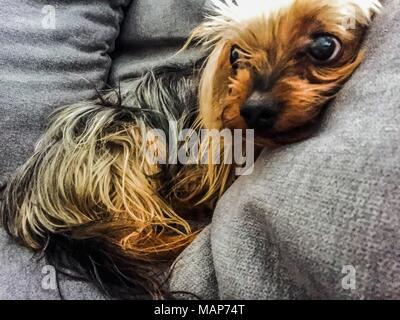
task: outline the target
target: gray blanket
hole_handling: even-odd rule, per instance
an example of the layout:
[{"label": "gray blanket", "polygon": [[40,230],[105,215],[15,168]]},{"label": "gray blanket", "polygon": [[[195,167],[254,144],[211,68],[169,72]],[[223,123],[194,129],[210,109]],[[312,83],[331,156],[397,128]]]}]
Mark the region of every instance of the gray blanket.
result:
[{"label": "gray blanket", "polygon": [[211,225],[178,260],[171,286],[174,290],[190,292],[203,298],[222,299],[353,299],[400,298],[400,61],[400,8],[398,0],[386,1],[385,13],[376,19],[367,40],[367,56],[364,64],[345,87],[331,107],[317,136],[304,142],[271,152],[267,150],[261,156],[252,175],[239,179],[220,202]]},{"label": "gray blanket", "polygon": [[[34,145],[46,125],[49,114],[57,107],[93,97],[95,93],[95,87],[102,88],[107,80],[111,66],[111,53],[114,49],[123,16],[123,8],[130,0],[101,0],[79,1],[59,0],[55,1],[35,0],[2,0],[0,12],[0,65],[1,69],[0,84],[0,190],[14,170],[33,152]],[[61,297],[53,286],[43,286],[42,281],[48,272],[45,261],[37,262],[30,252],[9,241],[0,226],[0,299],[55,299]],[[65,298],[96,298],[101,295],[89,285],[60,277],[61,285]]]}]

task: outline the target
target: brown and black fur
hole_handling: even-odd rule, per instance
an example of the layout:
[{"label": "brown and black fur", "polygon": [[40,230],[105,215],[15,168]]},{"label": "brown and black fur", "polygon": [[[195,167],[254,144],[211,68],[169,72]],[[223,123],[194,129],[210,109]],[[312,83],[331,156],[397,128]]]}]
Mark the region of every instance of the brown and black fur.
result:
[{"label": "brown and black fur", "polygon": [[[204,47],[207,57],[191,66],[168,66],[147,72],[143,77],[124,83],[121,90],[100,93],[98,99],[65,107],[56,112],[32,156],[8,183],[1,206],[2,224],[14,239],[36,252],[44,254],[49,262],[61,270],[94,282],[108,297],[125,299],[169,297],[163,285],[167,267],[194,238],[204,220],[198,217],[210,216],[216,202],[233,181],[233,164],[174,164],[156,165],[146,160],[145,153],[150,146],[145,137],[152,129],[160,129],[168,133],[170,120],[177,122],[180,129],[250,129],[241,113],[244,104],[255,94],[261,99],[274,101],[279,106],[268,128],[256,128],[256,143],[262,147],[297,141],[308,136],[308,127],[314,123],[322,110],[361,63],[363,52],[361,45],[363,34],[374,12],[378,12],[379,2],[374,0],[285,0],[286,6],[273,6],[266,0],[214,0],[210,16],[194,31],[188,43],[196,41]],[[308,54],[310,45],[317,34],[329,34],[339,39],[341,46],[340,55],[328,64],[316,64]],[[354,9],[357,28],[349,30],[340,25],[347,14],[343,9]],[[224,153],[230,151],[205,141],[200,150]],[[234,49],[240,53],[239,59],[233,63],[230,57]],[[169,145],[178,141],[175,133],[165,144]],[[246,9],[253,5],[255,15],[248,15]],[[164,146],[156,142],[155,147],[162,151]]]}]

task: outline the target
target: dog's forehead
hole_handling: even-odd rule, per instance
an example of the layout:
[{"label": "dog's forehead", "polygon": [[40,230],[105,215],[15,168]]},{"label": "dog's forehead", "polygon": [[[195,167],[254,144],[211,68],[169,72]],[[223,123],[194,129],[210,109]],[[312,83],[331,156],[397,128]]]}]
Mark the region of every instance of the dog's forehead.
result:
[{"label": "dog's forehead", "polygon": [[244,1],[240,0],[229,0],[225,1],[217,0],[211,0],[212,9],[217,13],[231,20],[239,23],[244,22],[259,16],[262,14],[272,14],[279,11],[288,8],[296,0],[263,1],[265,0],[248,0]]}]

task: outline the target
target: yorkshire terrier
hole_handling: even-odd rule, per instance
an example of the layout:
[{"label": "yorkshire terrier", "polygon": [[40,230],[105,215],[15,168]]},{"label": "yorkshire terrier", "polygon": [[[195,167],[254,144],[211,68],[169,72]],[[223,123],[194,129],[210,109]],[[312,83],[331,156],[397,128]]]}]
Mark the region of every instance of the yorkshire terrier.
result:
[{"label": "yorkshire terrier", "polygon": [[[254,129],[256,146],[279,145],[306,138],[322,110],[361,63],[363,57],[362,38],[373,16],[382,7],[377,0],[212,0],[209,15],[193,32],[186,45],[201,45],[204,49],[205,57],[191,66],[168,66],[147,72],[143,77],[126,82],[120,89],[100,92],[97,100],[79,103],[58,110],[31,157],[8,184],[2,204],[3,225],[11,236],[35,251],[44,253],[49,262],[64,272],[71,272],[95,283],[104,292],[114,298],[163,297],[167,295],[159,275],[193,239],[199,229],[193,222],[211,213],[217,201],[234,179],[233,164],[196,163],[190,164],[154,164],[144,155],[151,144],[147,138],[153,129],[165,131],[170,138],[163,142],[155,141],[155,147],[161,154],[164,147],[178,141],[177,129],[171,137],[170,122],[175,121],[179,130],[190,128],[194,132],[205,129],[227,130]],[[200,149],[224,154],[228,151],[205,138]]]}]

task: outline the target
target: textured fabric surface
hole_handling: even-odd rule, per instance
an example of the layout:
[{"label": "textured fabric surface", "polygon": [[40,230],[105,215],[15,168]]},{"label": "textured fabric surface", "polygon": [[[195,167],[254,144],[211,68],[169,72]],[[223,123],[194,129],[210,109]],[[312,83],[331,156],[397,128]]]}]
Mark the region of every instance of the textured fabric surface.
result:
[{"label": "textured fabric surface", "polygon": [[[273,151],[265,151],[260,158],[252,175],[240,178],[219,203],[211,227],[179,258],[171,284],[173,290],[190,292],[203,298],[240,299],[299,299],[306,298],[351,299],[400,298],[400,115],[400,8],[398,0],[386,1],[385,13],[376,19],[366,42],[367,56],[363,65],[341,92],[335,102],[330,108],[318,135],[304,142]],[[355,270],[355,290],[346,290],[346,275],[352,275]],[[352,266],[345,275],[345,266]]]},{"label": "textured fabric surface", "polygon": [[[131,0],[98,0],[82,1],[59,0],[55,1],[33,0],[3,0],[0,9],[0,95],[1,99],[0,110],[0,187],[4,184],[11,173],[32,153],[34,145],[47,122],[48,115],[57,107],[95,96],[94,86],[102,87],[108,77],[111,64],[110,54],[113,50],[123,16],[123,7]],[[37,263],[31,252],[9,242],[1,228],[0,233],[0,299],[56,299],[60,297],[56,290],[44,290],[41,284],[47,269],[43,269],[45,262]],[[60,288],[66,299],[91,299],[102,297],[88,285],[60,278]]]},{"label": "textured fabric surface", "polygon": [[105,298],[91,283],[77,281],[56,273],[52,266],[47,265],[44,259],[40,259],[27,249],[22,247],[10,240],[1,227],[0,232],[0,300],[58,300],[62,298],[69,300],[99,300]]},{"label": "textured fabric surface", "polygon": [[164,0],[160,1],[146,0],[137,0],[132,2],[121,29],[121,35],[117,43],[117,49],[113,57],[113,63],[110,75],[110,82],[116,84],[125,79],[139,76],[146,70],[168,63],[174,63],[185,64],[197,59],[202,53],[197,50],[189,50],[176,55],[177,51],[182,47],[192,29],[196,27],[202,20],[203,10],[206,0]]},{"label": "textured fabric surface", "polygon": [[123,15],[121,6],[126,4],[131,0],[105,0],[75,1],[59,0],[50,2],[43,0],[2,0],[0,12],[0,66],[1,70],[0,83],[1,104],[0,109],[1,118],[0,125],[0,180],[3,184],[8,176],[31,154],[34,145],[47,122],[47,116],[57,107],[94,96],[94,86],[102,87],[108,76],[111,63],[110,53],[114,50],[114,42],[118,35]]}]

